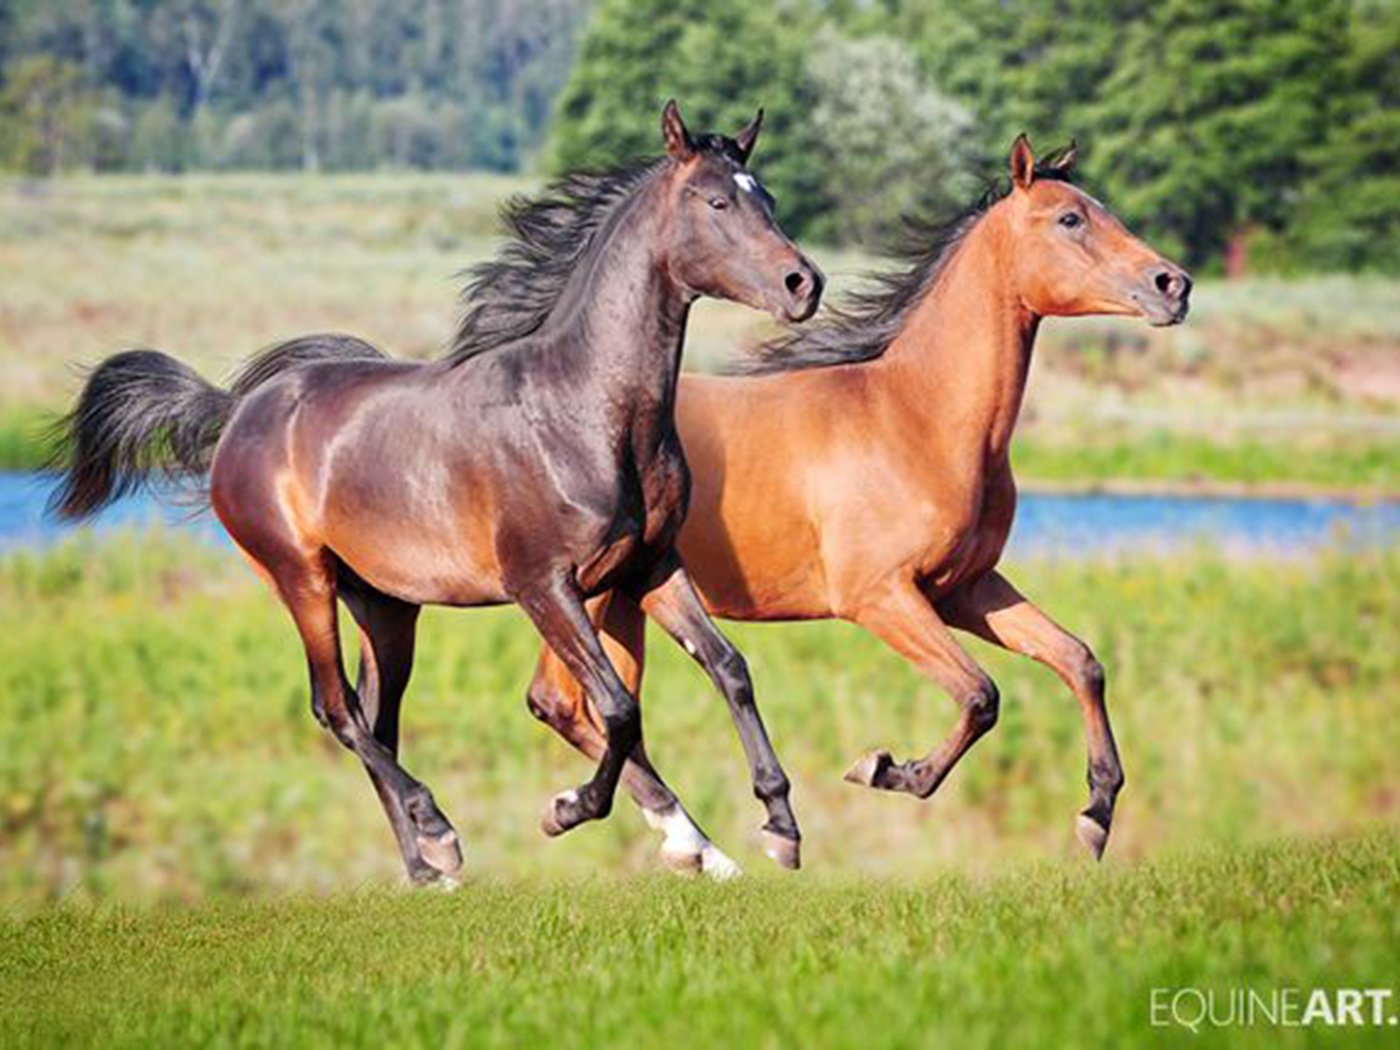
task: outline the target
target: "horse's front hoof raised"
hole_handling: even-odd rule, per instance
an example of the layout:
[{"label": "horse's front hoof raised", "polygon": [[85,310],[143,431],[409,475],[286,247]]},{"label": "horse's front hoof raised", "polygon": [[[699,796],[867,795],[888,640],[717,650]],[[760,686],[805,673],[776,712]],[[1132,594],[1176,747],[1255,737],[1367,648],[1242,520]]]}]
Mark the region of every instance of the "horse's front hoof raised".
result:
[{"label": "horse's front hoof raised", "polygon": [[884,782],[888,771],[894,766],[894,761],[889,751],[881,749],[868,753],[848,769],[844,775],[846,781],[863,786],[888,789],[888,785]]},{"label": "horse's front hoof raised", "polygon": [[576,826],[584,819],[581,811],[580,798],[577,790],[568,790],[557,795],[547,804],[541,818],[541,829],[548,837],[556,837]]},{"label": "horse's front hoof raised", "polygon": [[1100,860],[1107,844],[1109,833],[1109,829],[1087,813],[1080,813],[1076,819],[1076,836],[1083,845],[1091,854],[1096,861]]},{"label": "horse's front hoof raised", "polygon": [[783,836],[765,827],[762,832],[763,846],[764,852],[781,867],[790,870],[797,870],[801,867],[800,852],[800,840]]}]

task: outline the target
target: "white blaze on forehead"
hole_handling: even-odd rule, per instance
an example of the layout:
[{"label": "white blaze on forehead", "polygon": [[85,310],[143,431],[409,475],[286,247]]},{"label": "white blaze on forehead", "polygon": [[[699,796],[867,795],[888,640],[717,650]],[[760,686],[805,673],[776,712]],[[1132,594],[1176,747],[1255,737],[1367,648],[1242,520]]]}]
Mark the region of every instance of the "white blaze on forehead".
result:
[{"label": "white blaze on forehead", "polygon": [[738,172],[734,174],[734,180],[739,187],[746,192],[753,193],[757,191],[758,185],[757,180],[751,175],[745,172]]}]

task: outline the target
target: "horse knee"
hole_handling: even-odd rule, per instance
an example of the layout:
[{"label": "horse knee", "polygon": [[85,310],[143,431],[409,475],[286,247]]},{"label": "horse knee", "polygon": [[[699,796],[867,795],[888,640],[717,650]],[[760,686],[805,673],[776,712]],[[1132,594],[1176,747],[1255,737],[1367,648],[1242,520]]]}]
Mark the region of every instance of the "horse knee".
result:
[{"label": "horse knee", "polygon": [[629,754],[640,741],[642,736],[640,706],[629,696],[624,704],[620,702],[614,705],[614,709],[606,713],[603,718],[609,749],[621,749],[623,754]]},{"label": "horse knee", "polygon": [[962,699],[962,707],[974,731],[979,736],[989,731],[996,725],[999,718],[1000,697],[998,688],[993,680],[984,675]]}]

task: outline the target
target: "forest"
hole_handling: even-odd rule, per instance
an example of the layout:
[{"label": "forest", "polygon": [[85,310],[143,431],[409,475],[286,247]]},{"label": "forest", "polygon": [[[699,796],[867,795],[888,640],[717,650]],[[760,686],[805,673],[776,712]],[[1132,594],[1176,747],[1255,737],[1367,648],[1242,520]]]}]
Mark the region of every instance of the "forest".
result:
[{"label": "forest", "polygon": [[1045,148],[1078,141],[1084,182],[1163,248],[1199,268],[1227,272],[1400,271],[1400,4],[1388,0],[777,0],[185,0],[0,0],[0,165],[35,177],[66,171],[427,170],[553,173],[655,151],[658,105],[674,94],[695,124],[733,130],[764,105],[770,122],[756,163],[791,229],[828,243],[879,245],[896,233],[905,216],[942,214],[966,205],[998,170],[1010,139],[1022,129]]}]

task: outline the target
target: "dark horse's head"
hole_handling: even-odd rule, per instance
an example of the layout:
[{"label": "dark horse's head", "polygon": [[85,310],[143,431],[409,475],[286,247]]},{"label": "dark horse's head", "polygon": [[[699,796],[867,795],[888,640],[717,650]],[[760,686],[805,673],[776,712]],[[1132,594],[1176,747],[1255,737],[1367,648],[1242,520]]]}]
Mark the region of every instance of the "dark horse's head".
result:
[{"label": "dark horse's head", "polygon": [[818,308],[824,283],[823,274],[778,227],[773,216],[774,200],[746,166],[758,138],[763,112],[732,138],[715,134],[693,135],[686,127],[674,99],[666,104],[661,120],[668,155],[676,162],[665,176],[672,206],[666,263],[673,278],[694,294],[735,300],[770,313],[782,320],[799,322],[808,319]]}]

